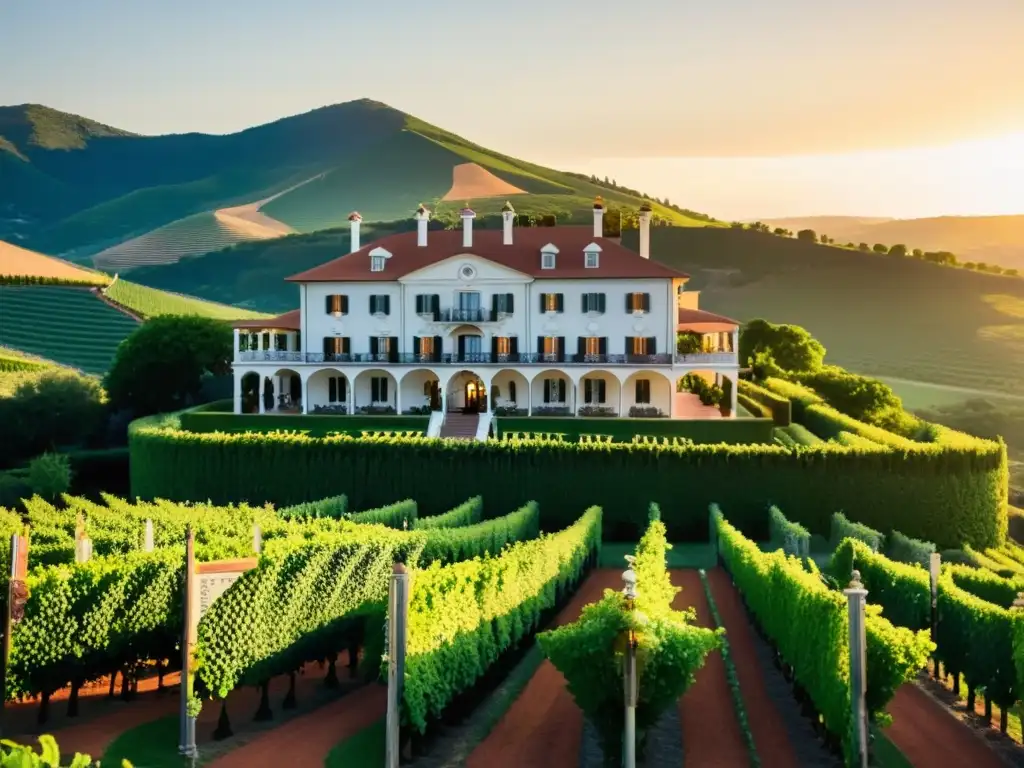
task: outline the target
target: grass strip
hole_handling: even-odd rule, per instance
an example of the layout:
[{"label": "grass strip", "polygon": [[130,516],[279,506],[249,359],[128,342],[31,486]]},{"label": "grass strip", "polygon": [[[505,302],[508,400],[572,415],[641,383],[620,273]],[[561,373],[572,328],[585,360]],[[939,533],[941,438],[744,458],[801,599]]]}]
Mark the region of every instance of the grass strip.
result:
[{"label": "grass strip", "polygon": [[875,726],[871,726],[872,740],[872,754],[873,760],[872,765],[876,768],[915,768],[907,758],[882,730]]},{"label": "grass strip", "polygon": [[[760,768],[762,764],[758,754],[741,692],[737,671],[731,655],[730,646],[727,635],[721,635],[721,653],[738,723],[747,747],[751,768]],[[708,603],[710,612],[716,628],[724,626],[712,593],[706,571],[702,568],[699,573]]]},{"label": "grass strip", "polygon": [[327,756],[324,764],[325,768],[367,768],[384,765],[385,761],[386,720],[382,718],[336,745]]}]

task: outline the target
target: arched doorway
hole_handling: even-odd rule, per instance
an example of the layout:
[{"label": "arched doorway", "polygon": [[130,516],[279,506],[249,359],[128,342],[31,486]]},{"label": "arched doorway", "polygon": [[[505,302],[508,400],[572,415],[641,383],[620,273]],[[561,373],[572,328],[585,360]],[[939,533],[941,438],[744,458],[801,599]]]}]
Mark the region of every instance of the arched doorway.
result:
[{"label": "arched doorway", "polygon": [[289,413],[299,413],[302,405],[302,378],[296,371],[289,369],[279,369],[269,380],[272,386],[273,394],[272,406],[267,407],[268,411],[272,409],[278,412]]},{"label": "arched doorway", "polygon": [[434,371],[427,369],[410,370],[403,375],[399,385],[404,413],[418,414],[427,411],[442,410],[442,400],[438,376]]},{"label": "arched doorway", "polygon": [[241,381],[241,413],[250,414],[259,413],[259,404],[261,375],[255,372],[250,372],[243,375]]},{"label": "arched doorway", "polygon": [[480,376],[470,371],[461,371],[452,377],[447,386],[447,408],[449,412],[476,413],[487,412],[489,397],[487,385]]}]

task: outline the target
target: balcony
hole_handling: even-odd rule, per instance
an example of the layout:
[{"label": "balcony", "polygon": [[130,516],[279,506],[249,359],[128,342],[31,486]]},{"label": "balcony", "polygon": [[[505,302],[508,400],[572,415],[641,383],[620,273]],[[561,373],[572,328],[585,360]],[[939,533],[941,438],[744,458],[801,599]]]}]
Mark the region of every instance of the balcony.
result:
[{"label": "balcony", "polygon": [[571,354],[517,353],[513,354],[471,353],[416,354],[412,353],[338,353],[334,354],[316,353],[303,354],[297,351],[246,351],[236,353],[236,362],[303,362],[311,364],[333,363],[359,365],[385,364],[398,365],[455,365],[474,364],[497,365],[546,365],[662,366],[737,365],[737,354],[727,352],[680,354],[629,355],[621,354]]},{"label": "balcony", "polygon": [[434,316],[435,322],[448,323],[486,323],[495,322],[510,314],[503,312],[496,312],[481,308],[464,309],[458,308],[441,309]]}]

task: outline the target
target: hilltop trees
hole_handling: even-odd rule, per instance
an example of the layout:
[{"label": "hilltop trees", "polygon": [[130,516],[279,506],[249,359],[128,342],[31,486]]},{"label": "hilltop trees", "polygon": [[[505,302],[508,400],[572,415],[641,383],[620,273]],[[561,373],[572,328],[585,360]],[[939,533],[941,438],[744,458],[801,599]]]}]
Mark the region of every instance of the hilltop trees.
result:
[{"label": "hilltop trees", "polygon": [[146,322],[121,343],[105,382],[113,408],[129,410],[135,417],[180,409],[195,403],[200,396],[204,374],[225,375],[229,372],[232,355],[232,332],[228,325],[220,321],[194,316],[167,316],[156,317]]},{"label": "hilltop trees", "polygon": [[797,239],[803,241],[814,243],[818,241],[817,233],[811,229],[806,229],[798,231],[797,235]]},{"label": "hilltop trees", "polygon": [[741,329],[739,343],[739,353],[741,364],[750,365],[759,354],[768,354],[776,365],[785,371],[794,372],[811,372],[820,369],[826,351],[822,344],[805,329],[799,326],[784,324],[774,324],[762,319],[754,319],[745,324]]}]

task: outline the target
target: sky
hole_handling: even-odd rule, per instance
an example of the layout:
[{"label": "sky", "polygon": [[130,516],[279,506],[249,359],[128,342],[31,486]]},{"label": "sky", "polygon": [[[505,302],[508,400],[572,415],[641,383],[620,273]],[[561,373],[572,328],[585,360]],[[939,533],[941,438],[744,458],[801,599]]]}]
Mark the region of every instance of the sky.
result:
[{"label": "sky", "polygon": [[820,214],[909,216],[1024,212],[1024,0],[714,0],[647,0],[643,3],[570,0],[486,3],[308,0],[80,0],[0,0],[0,104],[41,103],[139,133],[203,132],[226,133],[321,106],[364,97],[382,101],[499,151],[557,167],[596,173],[723,219]]}]

